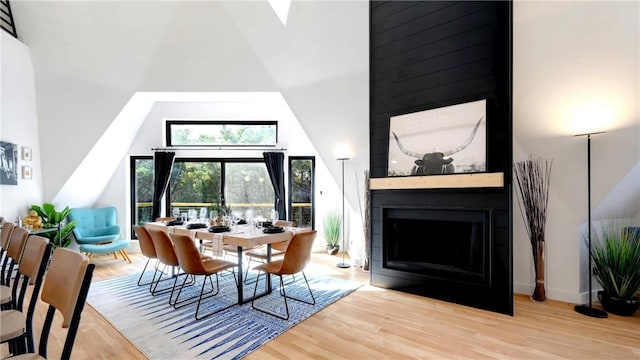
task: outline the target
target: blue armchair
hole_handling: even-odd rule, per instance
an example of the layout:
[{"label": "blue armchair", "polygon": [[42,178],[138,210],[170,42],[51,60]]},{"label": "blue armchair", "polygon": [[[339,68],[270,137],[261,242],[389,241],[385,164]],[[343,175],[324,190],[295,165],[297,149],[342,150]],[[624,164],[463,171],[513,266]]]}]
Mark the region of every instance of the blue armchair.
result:
[{"label": "blue armchair", "polygon": [[70,221],[76,221],[77,223],[73,231],[75,237],[78,244],[98,244],[114,242],[118,239],[121,230],[121,226],[117,224],[117,216],[115,207],[107,207],[103,208],[92,209],[86,208],[75,208],[71,210],[68,216]]},{"label": "blue armchair", "polygon": [[115,207],[96,208],[95,209],[81,208],[72,208],[67,218],[71,221],[76,221],[76,225],[73,231],[76,242],[80,245],[79,250],[87,254],[90,260],[94,254],[109,254],[113,253],[116,259],[118,258],[117,254],[121,254],[122,258],[130,263],[132,263],[125,249],[129,247],[130,243],[128,240],[118,240],[121,230],[121,226],[117,224],[117,215]]}]

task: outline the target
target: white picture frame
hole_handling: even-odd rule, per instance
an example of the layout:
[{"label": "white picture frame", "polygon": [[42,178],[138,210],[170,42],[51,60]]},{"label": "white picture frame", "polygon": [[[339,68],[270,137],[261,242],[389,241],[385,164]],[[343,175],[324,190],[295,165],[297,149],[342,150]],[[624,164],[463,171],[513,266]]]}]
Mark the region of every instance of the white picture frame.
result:
[{"label": "white picture frame", "polygon": [[487,171],[487,150],[486,123],[487,101],[484,99],[476,101],[437,108],[390,117],[387,172],[388,177],[398,176],[433,175],[456,173],[475,173]]}]

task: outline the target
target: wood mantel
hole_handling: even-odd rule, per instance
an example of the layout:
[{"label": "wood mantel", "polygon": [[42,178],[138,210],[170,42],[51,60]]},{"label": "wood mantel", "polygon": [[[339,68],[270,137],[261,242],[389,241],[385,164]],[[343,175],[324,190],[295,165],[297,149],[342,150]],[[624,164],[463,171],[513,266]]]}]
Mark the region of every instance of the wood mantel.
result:
[{"label": "wood mantel", "polygon": [[374,178],[370,178],[370,190],[376,190],[407,189],[431,189],[454,188],[499,188],[504,186],[504,177],[502,172],[496,173],[451,174],[447,175],[414,176],[398,177]]}]

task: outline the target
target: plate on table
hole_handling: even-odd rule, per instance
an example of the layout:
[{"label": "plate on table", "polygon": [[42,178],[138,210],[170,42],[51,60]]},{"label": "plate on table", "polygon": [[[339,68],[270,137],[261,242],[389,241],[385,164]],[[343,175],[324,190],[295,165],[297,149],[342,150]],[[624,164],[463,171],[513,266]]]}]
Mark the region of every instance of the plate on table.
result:
[{"label": "plate on table", "polygon": [[242,219],[241,219],[236,223],[239,225],[245,225],[247,224],[246,220]]},{"label": "plate on table", "polygon": [[264,233],[271,234],[276,233],[280,233],[284,232],[284,228],[279,226],[272,226],[268,227],[265,227],[263,230]]},{"label": "plate on table", "polygon": [[207,226],[206,224],[202,223],[189,223],[191,224],[187,224],[186,227],[188,229],[197,229],[206,228]]},{"label": "plate on table", "polygon": [[174,226],[183,225],[183,221],[182,221],[172,220],[174,221],[165,222],[165,225],[168,226]]},{"label": "plate on table", "polygon": [[227,232],[231,230],[230,229],[228,226],[212,226],[208,228],[209,233],[210,232],[215,233]]}]

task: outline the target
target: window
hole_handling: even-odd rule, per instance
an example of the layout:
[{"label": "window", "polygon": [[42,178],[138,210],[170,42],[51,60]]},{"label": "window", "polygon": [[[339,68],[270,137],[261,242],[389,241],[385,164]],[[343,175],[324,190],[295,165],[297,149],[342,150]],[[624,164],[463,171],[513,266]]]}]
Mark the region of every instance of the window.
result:
[{"label": "window", "polygon": [[[190,213],[200,219],[202,209],[205,208],[206,218],[210,218],[214,205],[219,204],[229,206],[233,212],[242,217],[263,217],[268,219],[275,203],[275,195],[263,158],[243,159],[185,158],[175,158],[165,199],[165,216],[184,215],[188,218]],[[314,228],[314,209],[313,202],[315,161],[315,157],[289,157],[288,219],[296,222],[297,226]],[[153,186],[153,156],[131,156],[131,224],[136,225],[151,221]],[[133,230],[132,237],[136,238]]]},{"label": "window", "polygon": [[167,193],[167,208],[170,214],[178,213],[182,216],[191,214],[201,219],[202,208],[205,208],[206,217],[210,218],[215,204],[219,204],[229,206],[233,212],[242,217],[260,216],[268,218],[274,203],[275,196],[263,159],[184,159],[176,158],[174,164]]},{"label": "window", "polygon": [[314,219],[314,208],[313,197],[314,193],[315,161],[315,157],[289,157],[289,219],[296,222],[297,226],[315,228]]},{"label": "window", "polygon": [[277,143],[277,121],[204,121],[170,120],[166,122],[166,140],[167,146],[275,146]]},{"label": "window", "polygon": [[[130,161],[131,185],[131,222],[132,226],[141,225],[147,222],[151,221],[152,211],[153,179],[154,175],[153,170],[153,157],[149,156],[132,156]],[[131,236],[135,239],[136,235],[132,227],[131,232]]]}]

